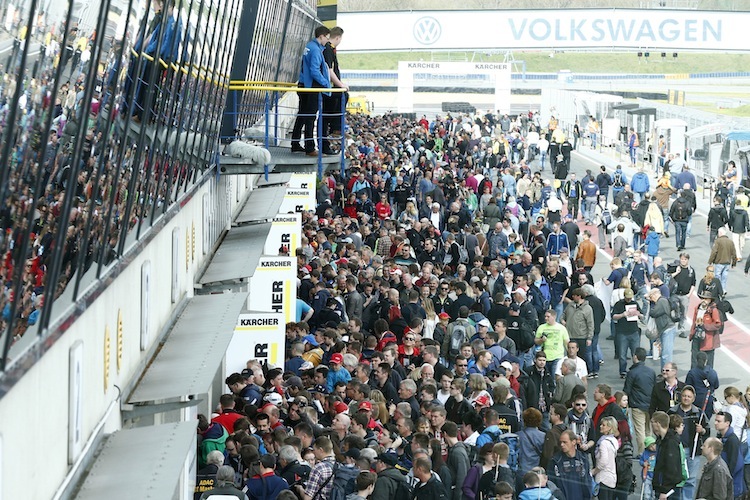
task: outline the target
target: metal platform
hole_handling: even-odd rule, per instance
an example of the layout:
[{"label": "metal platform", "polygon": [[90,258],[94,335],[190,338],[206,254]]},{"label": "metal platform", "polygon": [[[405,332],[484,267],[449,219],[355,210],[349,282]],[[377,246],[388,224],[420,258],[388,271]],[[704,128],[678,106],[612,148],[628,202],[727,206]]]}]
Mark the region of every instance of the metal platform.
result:
[{"label": "metal platform", "polygon": [[[268,167],[269,173],[304,172],[312,172],[317,171],[319,166],[326,170],[339,169],[342,155],[310,157],[302,153],[292,153],[289,147],[268,147],[272,160]],[[221,155],[219,168],[221,173],[228,175],[251,174],[262,174],[266,172],[264,166],[253,162],[252,160]]]}]

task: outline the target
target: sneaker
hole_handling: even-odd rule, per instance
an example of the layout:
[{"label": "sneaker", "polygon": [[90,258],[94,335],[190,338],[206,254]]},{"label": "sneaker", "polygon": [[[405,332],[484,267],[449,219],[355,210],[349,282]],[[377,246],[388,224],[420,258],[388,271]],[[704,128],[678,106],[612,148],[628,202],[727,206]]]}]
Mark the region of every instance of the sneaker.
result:
[{"label": "sneaker", "polygon": [[589,374],[588,378],[593,379],[595,379],[599,377],[599,374],[597,373],[593,373]]},{"label": "sneaker", "polygon": [[604,365],[604,360],[602,359],[599,360],[599,365]]},{"label": "sneaker", "polygon": [[626,373],[620,373],[620,377],[621,379],[625,379],[626,377]]},{"label": "sneaker", "polygon": [[665,238],[669,238],[670,237],[668,233],[664,232],[666,233],[663,233],[663,235]]},{"label": "sneaker", "polygon": [[304,153],[305,151],[305,149],[298,144],[292,144],[291,148],[291,152],[294,153],[300,152]]}]

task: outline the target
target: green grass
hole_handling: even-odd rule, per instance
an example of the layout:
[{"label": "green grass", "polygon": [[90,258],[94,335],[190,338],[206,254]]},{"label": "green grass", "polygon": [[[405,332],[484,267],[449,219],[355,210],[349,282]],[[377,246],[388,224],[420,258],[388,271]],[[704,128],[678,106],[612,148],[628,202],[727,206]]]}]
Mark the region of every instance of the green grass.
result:
[{"label": "green grass", "polygon": [[[580,73],[637,73],[644,74],[667,73],[692,73],[750,71],[750,54],[720,53],[679,53],[676,59],[672,59],[672,52],[668,52],[667,60],[662,63],[661,52],[652,52],[647,64],[642,57],[640,63],[635,51],[628,53],[556,53],[551,59],[550,52],[514,52],[518,70],[522,70],[520,61],[526,61],[526,72],[556,72],[560,70],[569,70]],[[483,53],[463,52],[442,53],[418,52],[372,53],[347,53],[343,50],[338,54],[341,67],[350,70],[396,70],[400,60],[411,61],[472,61],[470,60],[488,62],[503,61],[504,54],[487,55]]]}]

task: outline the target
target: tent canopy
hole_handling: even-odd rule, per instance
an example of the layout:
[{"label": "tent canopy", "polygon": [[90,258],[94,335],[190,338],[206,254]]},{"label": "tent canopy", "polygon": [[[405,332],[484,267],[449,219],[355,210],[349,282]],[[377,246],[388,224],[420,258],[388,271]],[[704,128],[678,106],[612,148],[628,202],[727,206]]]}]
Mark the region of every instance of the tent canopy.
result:
[{"label": "tent canopy", "polygon": [[750,130],[733,130],[726,134],[726,140],[745,141],[750,141]]},{"label": "tent canopy", "polygon": [[687,124],[685,121],[678,119],[671,118],[667,119],[661,119],[654,122],[654,129],[666,129],[678,127],[683,127],[687,128]]},{"label": "tent canopy", "polygon": [[722,123],[712,123],[688,130],[685,135],[690,138],[700,138],[712,135],[722,134],[726,133],[728,126]]}]

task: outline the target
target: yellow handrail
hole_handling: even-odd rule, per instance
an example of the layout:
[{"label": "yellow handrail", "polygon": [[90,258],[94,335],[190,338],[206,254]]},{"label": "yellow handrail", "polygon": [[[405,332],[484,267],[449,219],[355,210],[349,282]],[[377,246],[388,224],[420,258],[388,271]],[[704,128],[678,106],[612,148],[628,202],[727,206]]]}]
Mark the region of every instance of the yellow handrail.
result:
[{"label": "yellow handrail", "polygon": [[254,90],[263,91],[288,91],[292,90],[297,92],[308,93],[320,93],[324,92],[341,93],[347,92],[342,88],[310,88],[292,87],[272,86],[262,85],[258,86],[246,85],[234,85],[230,83],[229,90],[245,90],[250,91]]},{"label": "yellow handrail", "polygon": [[267,85],[286,86],[293,87],[298,84],[295,82],[285,82],[263,81],[259,81],[231,80],[229,85]]}]

